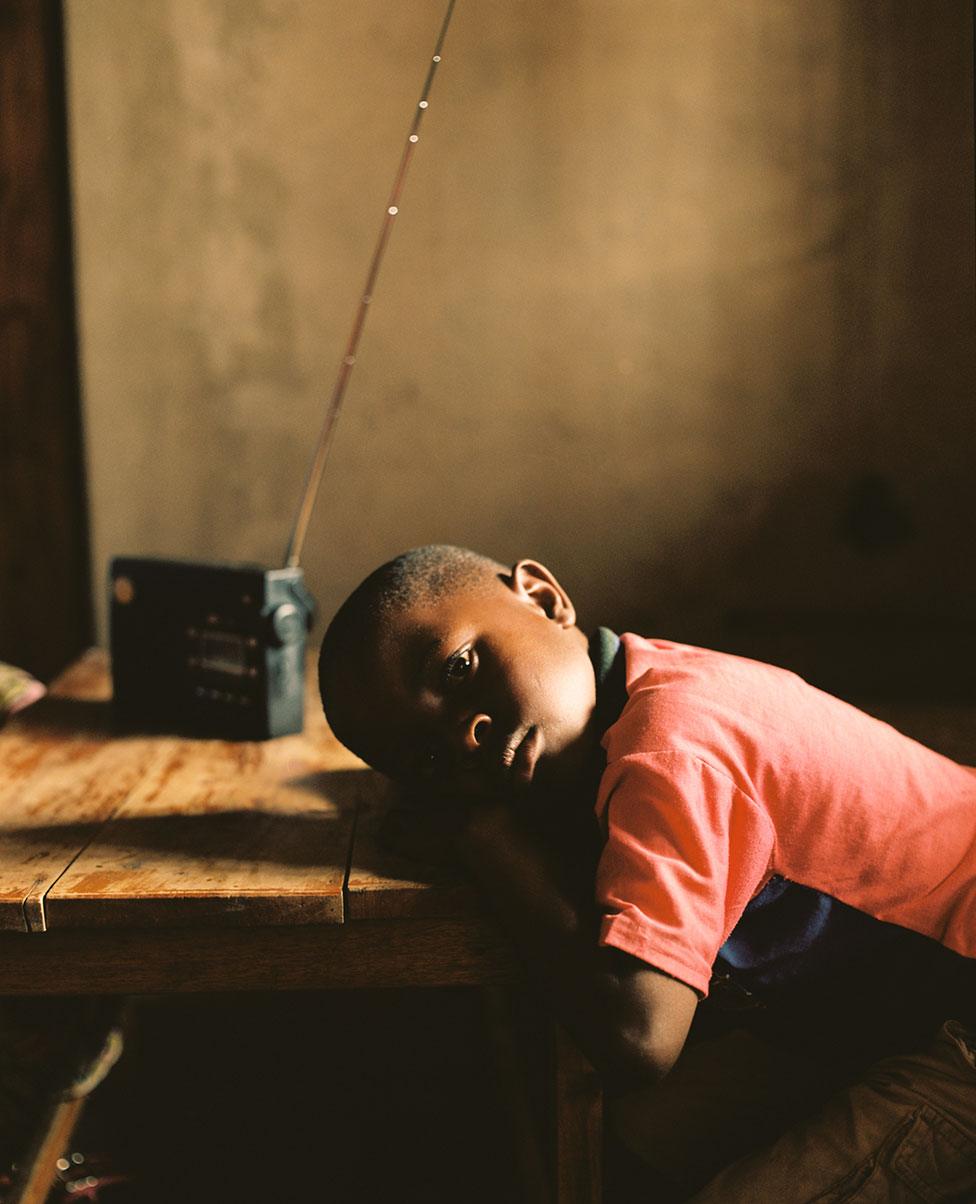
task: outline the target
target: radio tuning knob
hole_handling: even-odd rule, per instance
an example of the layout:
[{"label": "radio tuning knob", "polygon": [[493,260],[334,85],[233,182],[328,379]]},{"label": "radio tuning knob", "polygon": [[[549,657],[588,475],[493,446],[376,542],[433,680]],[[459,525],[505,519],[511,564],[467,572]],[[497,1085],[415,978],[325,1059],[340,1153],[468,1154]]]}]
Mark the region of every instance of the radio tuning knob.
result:
[{"label": "radio tuning knob", "polygon": [[276,646],[295,643],[304,638],[306,629],[305,617],[298,607],[292,603],[282,603],[267,616],[269,640]]}]

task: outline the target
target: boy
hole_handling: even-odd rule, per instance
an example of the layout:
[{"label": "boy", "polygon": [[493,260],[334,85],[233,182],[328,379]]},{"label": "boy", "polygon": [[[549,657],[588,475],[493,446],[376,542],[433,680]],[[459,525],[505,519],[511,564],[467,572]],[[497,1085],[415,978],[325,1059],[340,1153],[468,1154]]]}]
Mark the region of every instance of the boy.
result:
[{"label": "boy", "polygon": [[[326,714],[337,736],[370,764],[407,786],[465,811],[467,860],[499,904],[528,963],[542,972],[567,1023],[599,1066],[623,1081],[659,1081],[675,1064],[717,966],[735,986],[768,988],[777,1002],[829,992],[839,967],[852,958],[904,987],[908,968],[924,967],[925,984],[938,980],[939,996],[964,1007],[976,951],[976,770],[957,765],[782,670],[702,649],[600,631],[587,641],[568,596],[545,566],[523,559],[510,570],[470,551],[434,546],[407,553],[372,573],[339,610],[323,641],[319,678]],[[976,1077],[963,1028],[951,1033],[953,1097],[943,1110],[976,1116]],[[594,806],[602,845],[595,864],[596,915],[565,871],[594,883],[584,844],[552,848],[552,831],[577,831]],[[976,1167],[976,1132],[962,1132],[964,1162]],[[744,1183],[718,1198],[757,1198]]]}]

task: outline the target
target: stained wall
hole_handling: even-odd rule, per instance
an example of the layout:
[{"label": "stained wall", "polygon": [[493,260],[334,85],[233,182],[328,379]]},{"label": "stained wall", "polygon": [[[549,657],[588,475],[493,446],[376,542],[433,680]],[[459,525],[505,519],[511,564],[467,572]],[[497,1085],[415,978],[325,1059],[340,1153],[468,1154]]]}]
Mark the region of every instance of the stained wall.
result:
[{"label": "stained wall", "polygon": [[[976,471],[972,1],[897,0],[603,0],[598,4],[459,1],[313,524],[305,564],[325,616],[372,566],[406,546],[437,540],[470,544],[508,561],[526,553],[550,563],[578,599],[584,623],[606,622],[790,657],[796,630],[843,660],[874,640],[876,668],[889,640],[939,652],[946,632],[966,630],[976,594]],[[290,0],[67,0],[73,182],[95,580],[114,551],[280,562],[322,406],[335,373],[442,11],[440,0],[308,4]]]}]

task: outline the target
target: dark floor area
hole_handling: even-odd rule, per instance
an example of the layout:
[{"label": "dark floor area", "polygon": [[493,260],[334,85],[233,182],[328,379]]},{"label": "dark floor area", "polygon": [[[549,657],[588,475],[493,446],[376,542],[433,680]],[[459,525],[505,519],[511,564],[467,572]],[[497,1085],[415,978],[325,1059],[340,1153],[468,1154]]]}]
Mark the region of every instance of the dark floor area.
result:
[{"label": "dark floor area", "polygon": [[502,1100],[483,993],[475,990],[389,991],[143,1000],[133,1006],[126,1055],[91,1100],[72,1145],[89,1160],[102,1154],[130,1182],[105,1189],[97,1198],[127,1204],[287,1204],[338,1200],[484,1204],[521,1199],[509,1109]]}]

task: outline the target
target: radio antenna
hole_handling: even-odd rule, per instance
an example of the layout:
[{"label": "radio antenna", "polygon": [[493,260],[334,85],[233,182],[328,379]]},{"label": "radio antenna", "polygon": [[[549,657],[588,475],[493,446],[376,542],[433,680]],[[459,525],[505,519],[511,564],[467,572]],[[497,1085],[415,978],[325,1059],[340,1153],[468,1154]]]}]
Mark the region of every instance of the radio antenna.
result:
[{"label": "radio antenna", "polygon": [[356,361],[359,343],[394,220],[399,212],[399,202],[406,174],[415,148],[419,140],[419,130],[428,105],[429,96],[456,1],[448,0],[446,11],[394,180],[367,276],[366,283],[357,305],[351,330],[332,391],[308,474],[305,487],[287,551],[285,563],[287,567],[298,567],[308,527],[349,379]]}]

